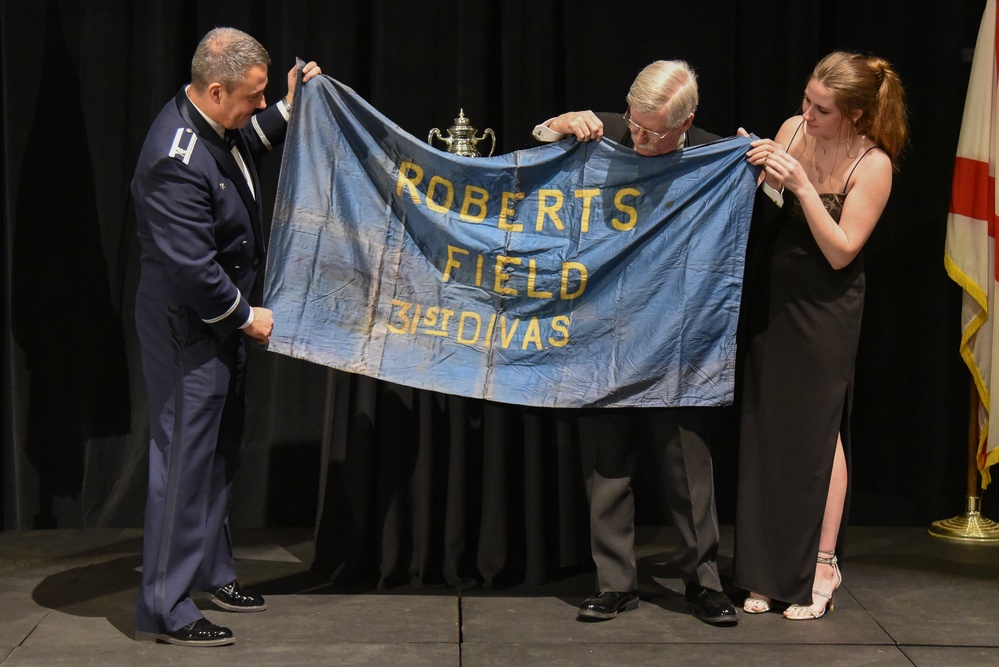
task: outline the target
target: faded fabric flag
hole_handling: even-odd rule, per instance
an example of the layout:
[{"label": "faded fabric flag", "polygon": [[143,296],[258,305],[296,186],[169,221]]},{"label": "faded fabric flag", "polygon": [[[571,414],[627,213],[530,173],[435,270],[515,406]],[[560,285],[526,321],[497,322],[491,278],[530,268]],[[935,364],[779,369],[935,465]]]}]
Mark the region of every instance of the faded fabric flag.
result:
[{"label": "faded fabric flag", "polygon": [[745,160],[749,138],[732,138],[658,157],[644,157],[612,141],[580,143],[572,139],[490,158],[465,158],[440,151],[404,132],[345,86],[324,75],[299,91],[285,144],[265,279],[265,305],[275,312],[271,351],[421,389],[531,406],[716,406],[733,402],[736,337],[746,246],[757,173]]}]

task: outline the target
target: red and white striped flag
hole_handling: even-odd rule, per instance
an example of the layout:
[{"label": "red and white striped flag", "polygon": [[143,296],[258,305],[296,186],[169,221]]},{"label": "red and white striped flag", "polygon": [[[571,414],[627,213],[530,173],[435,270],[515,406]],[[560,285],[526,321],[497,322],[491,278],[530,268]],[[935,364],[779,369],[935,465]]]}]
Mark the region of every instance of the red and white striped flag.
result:
[{"label": "red and white striped flag", "polygon": [[989,415],[999,415],[999,391],[991,392],[993,379],[999,377],[999,355],[994,347],[999,341],[999,268],[996,264],[997,248],[997,212],[996,168],[999,155],[999,129],[996,118],[999,107],[997,76],[997,23],[996,0],[988,0],[977,39],[955,163],[945,251],[945,264],[948,275],[963,288],[961,353],[973,376],[981,400],[979,416],[980,434],[977,459],[983,489],[991,482],[988,467],[999,460],[999,429],[989,429]]}]

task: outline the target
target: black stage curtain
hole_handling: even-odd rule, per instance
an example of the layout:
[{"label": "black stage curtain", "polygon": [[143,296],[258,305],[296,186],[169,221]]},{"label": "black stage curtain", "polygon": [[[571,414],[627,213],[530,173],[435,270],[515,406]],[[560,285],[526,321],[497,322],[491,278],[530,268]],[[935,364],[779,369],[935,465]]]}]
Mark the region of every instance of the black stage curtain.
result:
[{"label": "black stage curtain", "polygon": [[[907,0],[813,2],[720,0],[612,3],[587,0],[503,0],[408,2],[395,0],[209,1],[48,0],[0,3],[2,62],[4,372],[3,527],[141,526],[144,505],[147,425],[133,319],[136,250],[127,189],[141,142],[154,115],[189,77],[189,61],[198,39],[216,24],[240,27],[260,39],[273,56],[268,97],[277,100],[295,57],[313,59],[418,138],[451,125],[461,108],[478,129],[494,128],[500,153],[530,147],[533,124],[569,109],[623,110],[626,90],[638,69],[659,58],[684,58],[697,68],[701,88],[697,125],[725,136],[741,127],[769,137],[799,105],[804,77],[819,57],[836,48],[878,53],[895,64],[908,88],[913,134],[889,206],[868,245],[868,299],[857,369],[852,524],[922,525],[963,512],[969,378],[958,355],[960,292],[943,271],[943,247],[951,174],[974,43],[985,0],[936,3],[915,11]],[[585,506],[571,413],[508,406],[416,390],[337,372],[256,349],[250,352],[247,445],[231,514],[235,526],[317,525],[316,567],[338,581],[375,580],[381,585],[537,582],[589,563]],[[733,521],[737,433],[732,409],[719,411],[715,455],[720,520]],[[658,480],[644,472],[639,481],[640,521],[665,521],[652,501]],[[280,160],[274,155],[262,167],[264,201],[272,204]]]}]

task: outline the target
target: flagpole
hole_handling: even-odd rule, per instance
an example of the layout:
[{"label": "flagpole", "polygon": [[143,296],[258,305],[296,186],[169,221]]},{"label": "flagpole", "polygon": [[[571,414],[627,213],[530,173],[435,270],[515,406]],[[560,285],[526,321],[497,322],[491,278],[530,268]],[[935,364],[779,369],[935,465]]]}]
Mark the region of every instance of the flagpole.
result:
[{"label": "flagpole", "polygon": [[981,515],[977,464],[978,442],[978,420],[979,398],[974,382],[970,382],[968,437],[968,464],[966,509],[963,515],[935,522],[927,529],[931,536],[953,541],[958,541],[966,543],[999,544],[999,524]]}]

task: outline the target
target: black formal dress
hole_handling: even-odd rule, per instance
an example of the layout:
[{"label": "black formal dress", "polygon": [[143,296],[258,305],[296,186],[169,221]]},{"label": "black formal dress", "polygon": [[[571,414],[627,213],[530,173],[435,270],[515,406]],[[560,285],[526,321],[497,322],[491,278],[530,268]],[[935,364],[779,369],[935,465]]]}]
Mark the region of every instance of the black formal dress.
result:
[{"label": "black formal dress", "polygon": [[[741,421],[735,557],[735,583],[741,588],[789,603],[810,605],[820,534],[838,435],[842,440],[848,468],[850,461],[850,422],[855,362],[861,326],[865,287],[864,258],[861,252],[845,269],[833,269],[816,244],[798,200],[787,191],[782,209],[765,198],[757,198],[757,205],[770,208],[755,220],[770,218],[767,229],[753,229],[768,240],[749,251],[759,263],[760,273],[744,302],[745,335],[748,351],[741,373]],[[838,222],[846,194],[826,193],[819,195],[833,219]],[[846,500],[838,543],[841,547],[850,503]]]}]

